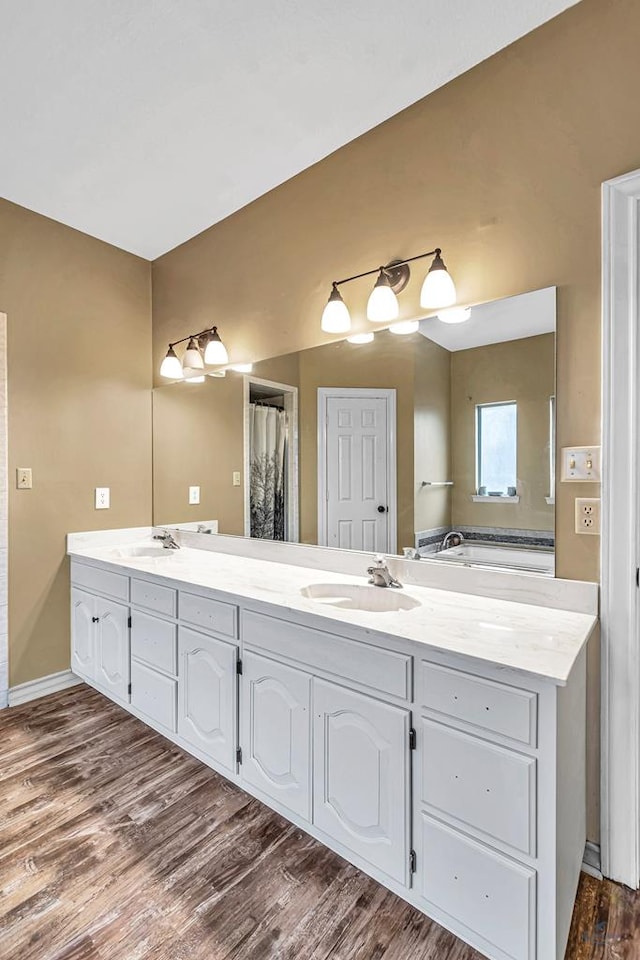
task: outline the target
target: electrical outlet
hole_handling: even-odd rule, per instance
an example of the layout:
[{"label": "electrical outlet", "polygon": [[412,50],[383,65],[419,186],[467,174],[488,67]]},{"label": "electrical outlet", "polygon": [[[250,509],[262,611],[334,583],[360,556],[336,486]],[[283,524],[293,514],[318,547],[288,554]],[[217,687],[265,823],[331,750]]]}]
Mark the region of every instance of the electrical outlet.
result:
[{"label": "electrical outlet", "polygon": [[16,483],[17,489],[32,489],[32,468],[17,468],[16,473]]},{"label": "electrical outlet", "polygon": [[110,509],[110,488],[106,487],[101,488],[95,488],[95,509]]},{"label": "electrical outlet", "polygon": [[188,501],[190,505],[196,505],[200,504],[200,486],[189,486],[189,497]]},{"label": "electrical outlet", "polygon": [[232,480],[233,486],[237,487],[241,485],[241,475],[240,471],[234,471],[232,476]]},{"label": "electrical outlet", "polygon": [[575,501],[575,532],[578,534],[591,534],[596,535],[600,534],[600,499],[596,498],[577,498]]}]

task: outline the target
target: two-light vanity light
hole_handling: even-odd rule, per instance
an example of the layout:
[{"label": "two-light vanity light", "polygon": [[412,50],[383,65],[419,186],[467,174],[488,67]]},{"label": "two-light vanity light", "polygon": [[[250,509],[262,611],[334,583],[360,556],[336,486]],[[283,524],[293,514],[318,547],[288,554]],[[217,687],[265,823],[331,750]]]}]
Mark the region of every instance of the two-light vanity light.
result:
[{"label": "two-light vanity light", "polygon": [[[218,327],[214,326],[169,344],[168,350],[160,368],[161,376],[174,380],[184,380],[190,383],[203,383],[206,375],[217,377],[225,375],[225,370],[218,369],[229,363],[228,353],[217,331]],[[228,369],[240,372],[251,372],[252,364],[230,364]],[[181,361],[174,348],[185,341],[187,345]],[[206,370],[206,367],[216,367],[216,370]]]},{"label": "two-light vanity light", "polygon": [[[399,306],[397,296],[406,286],[410,277],[409,263],[430,256],[434,258],[421,288],[420,305],[426,309],[452,308],[456,301],[455,286],[442,258],[440,247],[426,253],[402,260],[396,260],[384,266],[333,282],[330,296],[322,314],[321,329],[327,333],[347,333],[351,328],[351,316],[338,287],[343,284],[378,273],[377,279],[367,302],[367,318],[373,323],[391,323],[399,317]],[[418,329],[419,321],[402,321],[389,328],[392,333],[409,334]],[[373,339],[373,334],[357,334],[347,339],[354,343],[366,343]]]}]

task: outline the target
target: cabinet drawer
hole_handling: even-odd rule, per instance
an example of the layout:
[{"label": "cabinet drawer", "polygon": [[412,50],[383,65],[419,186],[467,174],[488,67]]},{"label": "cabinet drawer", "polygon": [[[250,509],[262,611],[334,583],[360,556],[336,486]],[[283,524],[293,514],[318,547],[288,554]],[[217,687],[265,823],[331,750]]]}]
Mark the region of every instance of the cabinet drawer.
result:
[{"label": "cabinet drawer", "polygon": [[71,581],[73,585],[77,586],[106,595],[115,599],[127,601],[129,597],[129,577],[100,568],[72,560],[71,565]]},{"label": "cabinet drawer", "polygon": [[131,616],[131,652],[133,657],[146,663],[166,673],[175,675],[177,671],[177,628],[175,624],[141,612],[134,609]]},{"label": "cabinet drawer", "polygon": [[424,815],[422,825],[423,855],[422,894],[431,903],[472,930],[512,960],[533,960],[535,953],[535,923],[536,871],[517,863],[433,820]]},{"label": "cabinet drawer", "polygon": [[131,704],[145,715],[173,732],[176,732],[177,690],[177,681],[169,678],[160,673],[132,660],[131,667]]},{"label": "cabinet drawer", "polygon": [[179,605],[180,620],[216,633],[236,639],[238,633],[237,623],[238,617],[238,608],[234,605],[184,592],[180,592]]},{"label": "cabinet drawer", "polygon": [[422,706],[486,731],[503,736],[532,747],[537,746],[537,694],[477,677],[421,660],[419,671],[419,700]]},{"label": "cabinet drawer", "polygon": [[131,603],[172,617],[176,617],[176,590],[144,580],[131,579]]},{"label": "cabinet drawer", "polygon": [[244,610],[242,617],[243,641],[260,650],[265,651],[277,657],[284,657],[348,681],[403,699],[409,699],[411,692],[411,657],[406,655],[328,633]]},{"label": "cabinet drawer", "polygon": [[498,840],[526,854],[535,855],[536,807],[536,759],[490,743],[430,720],[422,720],[422,801],[437,810],[439,814],[453,818],[462,824],[482,832],[491,840]]}]

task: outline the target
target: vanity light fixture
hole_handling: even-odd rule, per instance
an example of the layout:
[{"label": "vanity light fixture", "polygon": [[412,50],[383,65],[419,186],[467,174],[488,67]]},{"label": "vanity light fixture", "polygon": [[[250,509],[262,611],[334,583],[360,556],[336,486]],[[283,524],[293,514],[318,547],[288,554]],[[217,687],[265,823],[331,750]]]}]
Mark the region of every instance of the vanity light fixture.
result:
[{"label": "vanity light fixture", "polygon": [[333,282],[330,296],[322,314],[321,329],[327,333],[347,333],[351,328],[351,320],[349,311],[338,288],[341,285],[365,277],[378,274],[377,279],[367,304],[367,318],[373,322],[388,322],[396,319],[400,313],[397,296],[406,286],[410,277],[410,263],[426,257],[434,257],[421,289],[420,306],[432,309],[448,307],[455,303],[456,295],[454,283],[441,257],[441,248],[436,248],[425,253],[401,260],[393,260],[385,266],[379,267]]},{"label": "vanity light fixture", "polygon": [[357,334],[347,337],[347,341],[352,344],[364,344],[372,342],[374,340],[375,334],[371,332]]},{"label": "vanity light fixture", "polygon": [[[197,333],[189,335],[169,344],[167,353],[162,362],[160,369],[160,375],[169,379],[177,380],[204,376],[205,366],[214,365],[218,366],[228,363],[228,356],[227,351],[217,331],[217,327],[213,326]],[[181,362],[175,351],[175,347],[183,343],[188,343]],[[199,379],[195,382],[203,382]]]},{"label": "vanity light fixture", "polygon": [[465,322],[470,319],[471,313],[471,307],[450,307],[439,312],[437,316],[441,322],[449,324],[456,324]]},{"label": "vanity light fixture", "polygon": [[417,332],[419,329],[419,320],[410,320],[408,321],[402,321],[392,325],[388,328],[390,333],[397,335],[408,335]]}]

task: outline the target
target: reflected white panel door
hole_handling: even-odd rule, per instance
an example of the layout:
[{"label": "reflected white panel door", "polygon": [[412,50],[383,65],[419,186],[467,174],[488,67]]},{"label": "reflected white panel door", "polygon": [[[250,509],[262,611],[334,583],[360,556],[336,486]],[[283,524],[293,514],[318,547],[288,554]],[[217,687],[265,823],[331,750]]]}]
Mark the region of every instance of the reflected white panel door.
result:
[{"label": "reflected white panel door", "polygon": [[94,648],[95,638],[94,622],[96,597],[72,587],[71,594],[71,669],[77,675],[93,681],[95,668],[95,652]]},{"label": "reflected white panel door", "polygon": [[258,655],[246,652],[243,657],[242,705],[241,710],[242,779],[305,819],[310,820],[310,774],[311,740],[310,706],[311,678],[306,673],[280,664]]},{"label": "reflected white panel door", "polygon": [[185,628],[179,628],[178,731],[185,740],[228,769],[235,769],[237,680],[236,668],[237,658],[236,646]]},{"label": "reflected white panel door", "polygon": [[328,397],[326,405],[326,457],[327,545],[347,549],[365,550],[371,552],[387,552],[389,548],[389,508],[389,497],[387,465],[389,417],[387,400],[383,397],[346,396]]},{"label": "reflected white panel door", "polygon": [[129,608],[121,604],[96,597],[96,630],[95,683],[107,691],[114,697],[121,700],[129,701],[130,655]]},{"label": "reflected white panel door", "polygon": [[313,679],[314,730],[314,780],[313,821],[316,826],[389,876],[404,884],[408,883],[409,867],[408,817],[409,753],[409,712],[327,682]]}]

